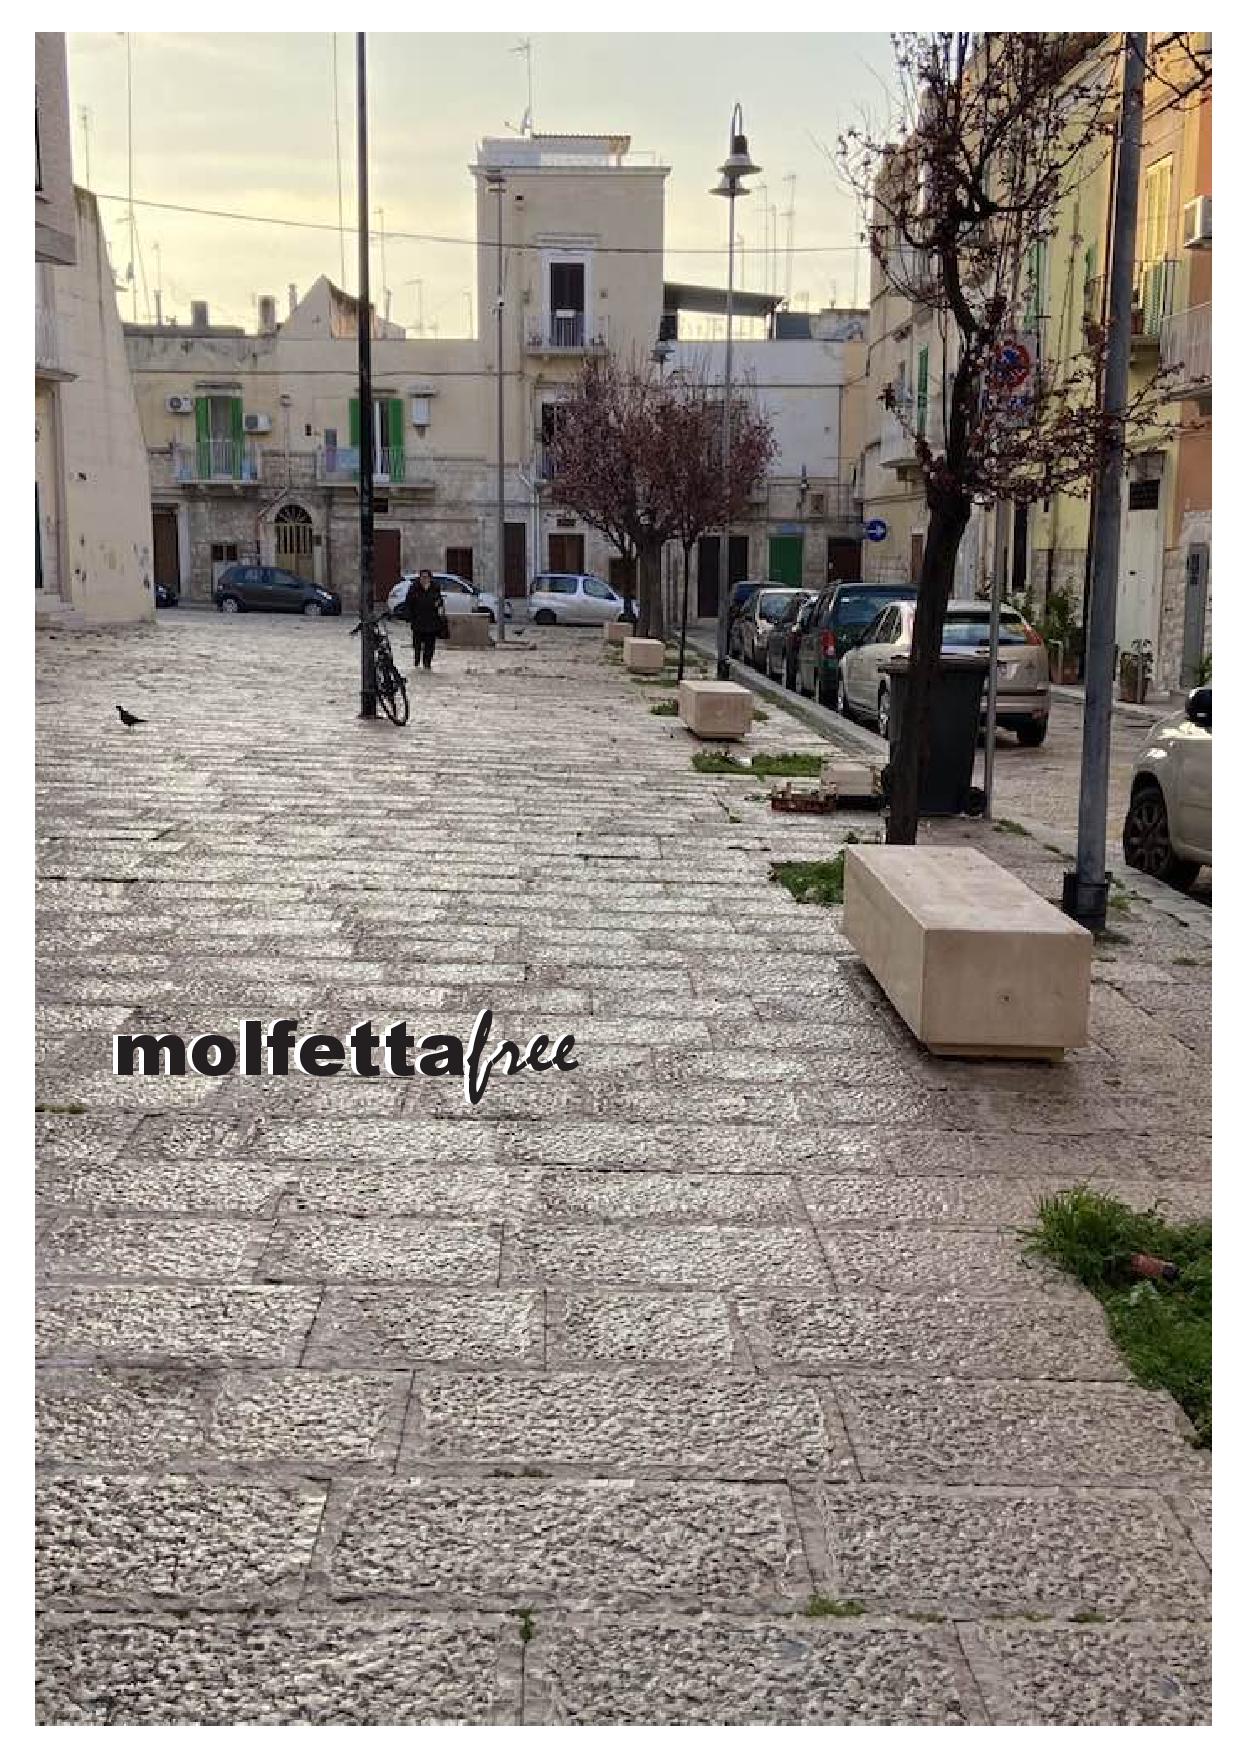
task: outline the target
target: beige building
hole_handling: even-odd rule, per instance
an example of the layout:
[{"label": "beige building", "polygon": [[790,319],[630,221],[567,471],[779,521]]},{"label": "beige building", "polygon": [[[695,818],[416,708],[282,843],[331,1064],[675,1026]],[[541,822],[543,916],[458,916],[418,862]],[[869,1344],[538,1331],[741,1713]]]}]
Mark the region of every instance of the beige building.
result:
[{"label": "beige building", "polygon": [[94,197],[72,184],[67,74],[63,34],[36,33],[36,187],[35,191],[36,325],[35,389],[36,621],[91,625],[149,619],[154,613],[152,533],[146,450],[133,393],[106,246]]},{"label": "beige building", "polygon": [[[536,136],[483,140],[471,170],[476,185],[478,338],[461,340],[412,339],[396,326],[373,317],[377,589],[386,592],[403,571],[428,564],[491,585],[501,572],[509,595],[520,595],[538,570],[592,570],[619,580],[621,564],[605,540],[555,503],[545,447],[587,352],[606,345],[622,360],[649,361],[660,337],[675,350],[703,347],[722,379],[722,345],[678,341],[683,313],[721,309],[720,291],[665,282],[663,272],[664,166],[630,162],[626,136]],[[214,326],[206,304],[193,306],[189,325],[127,326],[129,361],[153,472],[156,567],[159,579],[203,600],[223,566],[246,558],[289,567],[356,598],[358,567],[357,301],[322,277],[299,299],[294,288],[281,321],[274,296],[260,297],[257,333]],[[842,453],[844,387],[856,373],[865,318],[853,313],[793,314],[777,310],[780,300],[742,293],[743,314],[763,317],[769,339],[737,343],[738,379],[748,378],[775,425],[781,451],[747,522],[733,534],[731,572],[825,579],[831,543],[844,569],[859,535],[853,456]],[[504,249],[505,519],[502,557],[498,550],[496,479],[497,234],[502,200]],[[719,538],[707,537],[693,566],[693,606],[713,615],[720,569]]]}]

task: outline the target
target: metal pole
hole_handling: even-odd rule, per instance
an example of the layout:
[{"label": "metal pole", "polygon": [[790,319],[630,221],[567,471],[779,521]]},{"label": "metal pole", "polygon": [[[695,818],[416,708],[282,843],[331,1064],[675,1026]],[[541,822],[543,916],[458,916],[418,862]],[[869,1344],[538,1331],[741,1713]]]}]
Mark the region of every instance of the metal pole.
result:
[{"label": "metal pole", "polygon": [[503,644],[505,637],[506,588],[505,567],[505,478],[504,387],[504,300],[503,209],[504,179],[500,176],[492,183],[497,199],[497,291],[496,308],[497,446],[497,575],[496,608],[497,640]]},{"label": "metal pole", "polygon": [[1107,809],[1113,689],[1113,670],[1124,469],[1124,432],[1130,358],[1132,292],[1139,193],[1146,33],[1126,34],[1120,137],[1115,183],[1103,398],[1104,434],[1098,486],[1086,652],[1086,687],[1081,766],[1076,869],[1064,877],[1064,910],[1094,932],[1105,928],[1109,879],[1106,869]]},{"label": "metal pole", "polygon": [[991,818],[992,811],[997,713],[998,649],[1001,610],[1000,565],[1001,543],[1001,504],[997,500],[994,507],[994,524],[992,554],[992,572],[989,617],[987,696],[985,735],[984,792],[985,799],[984,815]]},{"label": "metal pole", "polygon": [[729,674],[728,633],[731,582],[730,577],[730,439],[732,372],[733,278],[735,238],[735,203],[738,185],[737,177],[728,177],[729,225],[728,270],[726,302],[724,398],[722,441],[722,469],[727,500],[721,546],[721,588],[718,603],[716,633],[716,670],[718,679],[726,680]]},{"label": "metal pole", "polygon": [[356,36],[357,79],[359,284],[358,319],[359,443],[359,510],[360,536],[359,611],[363,626],[361,641],[361,718],[376,717],[375,660],[373,630],[369,624],[373,609],[374,585],[374,448],[369,263],[366,62],[365,32]]}]

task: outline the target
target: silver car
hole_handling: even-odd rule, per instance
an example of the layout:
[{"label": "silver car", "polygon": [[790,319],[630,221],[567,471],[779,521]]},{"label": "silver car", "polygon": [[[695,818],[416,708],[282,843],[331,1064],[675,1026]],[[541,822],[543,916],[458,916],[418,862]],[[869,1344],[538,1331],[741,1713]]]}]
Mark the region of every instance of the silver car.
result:
[{"label": "silver car", "polygon": [[[492,622],[495,618],[496,600],[493,592],[480,589],[471,582],[456,575],[433,571],[432,577],[443,597],[445,615],[460,615],[484,612]],[[403,606],[409,591],[416,579],[416,574],[408,573],[403,575],[388,596],[386,606],[389,613],[396,615]],[[512,620],[512,604],[505,601],[505,620]]]},{"label": "silver car", "polygon": [[[1001,611],[998,653],[998,726],[1015,731],[1022,746],[1038,746],[1044,742],[1048,728],[1050,692],[1048,655],[1040,635],[1015,609],[1004,606]],[[883,608],[841,662],[841,688],[844,713],[874,721],[881,736],[889,735],[890,679],[882,669],[893,656],[907,656],[911,648],[916,602],[899,600]],[[942,650],[988,654],[990,606],[985,600],[952,600],[946,609]]]},{"label": "silver car", "polygon": [[592,574],[543,573],[533,578],[528,603],[528,617],[538,625],[568,624],[597,626],[624,618],[625,598],[605,581]]},{"label": "silver car", "polygon": [[1212,835],[1212,688],[1198,687],[1188,697],[1184,711],[1160,720],[1134,764],[1129,807],[1123,829],[1124,857],[1130,867],[1181,888],[1189,889],[1204,865],[1211,863]]}]

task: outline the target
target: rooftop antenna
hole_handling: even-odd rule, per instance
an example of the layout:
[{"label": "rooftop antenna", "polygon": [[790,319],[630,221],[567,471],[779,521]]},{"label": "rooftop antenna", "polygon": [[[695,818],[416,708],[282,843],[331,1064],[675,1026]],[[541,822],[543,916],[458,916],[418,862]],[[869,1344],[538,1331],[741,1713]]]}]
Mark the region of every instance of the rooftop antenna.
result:
[{"label": "rooftop antenna", "polygon": [[785,298],[791,306],[792,292],[793,241],[795,207],[796,173],[787,173],[782,181],[789,184],[789,204],[786,210],[786,234],[785,247],[786,253]]},{"label": "rooftop antenna", "polygon": [[519,127],[514,129],[511,123],[504,124],[514,131],[523,135],[531,135],[533,130],[533,85],[532,62],[532,42],[528,37],[520,40],[510,53],[524,56],[527,66],[527,105]]},{"label": "rooftop antenna", "polygon": [[162,326],[162,282],[161,249],[160,243],[156,241],[153,245],[153,249],[155,265],[155,318],[157,326]]},{"label": "rooftop antenna", "polygon": [[385,321],[390,320],[391,293],[387,283],[385,236],[385,210],[379,206],[376,211],[379,222],[379,231],[381,280],[384,296],[384,315]]},{"label": "rooftop antenna", "polygon": [[84,156],[84,186],[90,189],[91,185],[90,150],[90,123],[91,113],[88,106],[82,105],[79,109],[79,115],[82,129]]}]

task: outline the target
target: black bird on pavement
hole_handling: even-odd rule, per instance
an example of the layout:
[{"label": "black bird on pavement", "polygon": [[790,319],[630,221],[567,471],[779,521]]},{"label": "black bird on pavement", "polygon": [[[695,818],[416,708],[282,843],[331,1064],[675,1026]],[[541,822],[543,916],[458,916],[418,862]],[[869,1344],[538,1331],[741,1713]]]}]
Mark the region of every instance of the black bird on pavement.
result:
[{"label": "black bird on pavement", "polygon": [[123,706],[117,705],[116,709],[123,726],[129,728],[146,723],[146,720],[127,711]]}]

